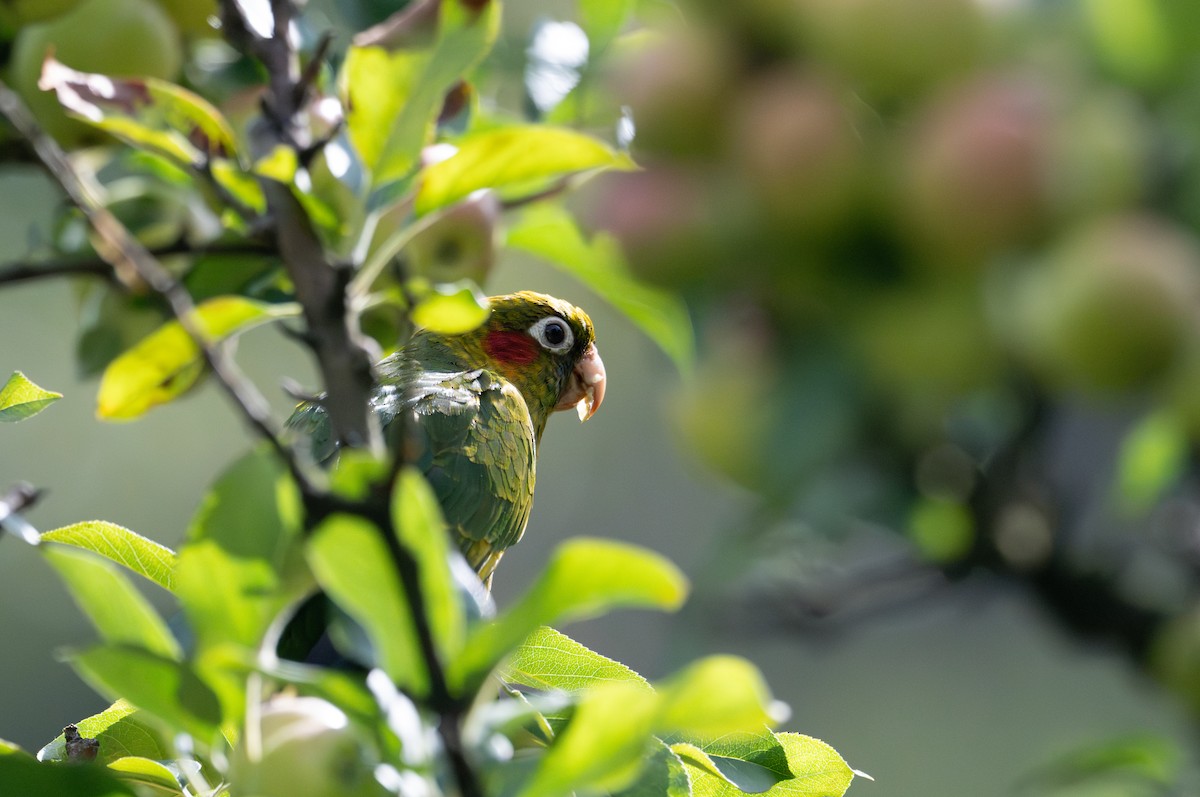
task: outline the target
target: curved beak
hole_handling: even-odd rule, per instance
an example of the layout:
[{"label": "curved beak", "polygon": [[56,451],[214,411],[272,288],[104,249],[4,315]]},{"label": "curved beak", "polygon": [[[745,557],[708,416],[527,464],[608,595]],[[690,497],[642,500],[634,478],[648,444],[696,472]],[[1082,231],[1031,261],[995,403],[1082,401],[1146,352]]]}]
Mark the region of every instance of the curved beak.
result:
[{"label": "curved beak", "polygon": [[576,366],[565,389],[555,407],[555,411],[576,408],[581,421],[586,421],[598,410],[602,402],[605,391],[606,372],[596,347],[593,343],[588,348]]}]

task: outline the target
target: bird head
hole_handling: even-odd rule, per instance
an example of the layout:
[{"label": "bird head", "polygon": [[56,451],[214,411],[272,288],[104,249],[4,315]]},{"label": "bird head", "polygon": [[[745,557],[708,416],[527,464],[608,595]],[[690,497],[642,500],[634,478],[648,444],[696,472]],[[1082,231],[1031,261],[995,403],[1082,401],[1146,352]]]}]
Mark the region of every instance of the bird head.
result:
[{"label": "bird head", "polygon": [[584,422],[599,409],[605,393],[605,369],[594,342],[594,328],[587,314],[572,304],[544,294],[524,291],[490,298],[490,315],[483,325],[470,333],[445,338],[442,343],[467,367],[485,367],[503,376],[519,390],[529,409],[538,438],[551,412],[575,408]]},{"label": "bird head", "polygon": [[479,332],[481,347],[491,367],[513,383],[523,395],[533,414],[545,417],[554,411],[576,408],[582,421],[590,418],[600,406],[605,392],[605,369],[594,342],[595,334],[591,320],[585,312],[567,302],[542,294],[526,291],[490,298],[491,314]]}]

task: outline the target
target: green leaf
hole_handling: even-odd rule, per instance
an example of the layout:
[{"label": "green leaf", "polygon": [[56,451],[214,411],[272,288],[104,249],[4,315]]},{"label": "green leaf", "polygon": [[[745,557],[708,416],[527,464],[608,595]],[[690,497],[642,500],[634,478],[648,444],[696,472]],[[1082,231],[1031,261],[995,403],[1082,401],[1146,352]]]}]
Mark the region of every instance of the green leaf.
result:
[{"label": "green leaf", "polygon": [[415,325],[446,335],[462,334],[476,329],[486,321],[491,311],[487,299],[475,283],[466,280],[454,283],[433,285],[419,300],[412,309],[411,318]]},{"label": "green leaf", "polygon": [[595,61],[598,52],[604,50],[620,32],[636,5],[636,0],[577,0],[581,25],[589,39],[589,59]]},{"label": "green leaf", "polygon": [[490,50],[499,29],[501,3],[491,2],[478,11],[460,3],[446,2],[439,5],[440,17],[436,41],[431,48],[390,53],[380,47],[351,47],[342,76],[342,84],[347,95],[348,125],[351,139],[373,175],[373,184],[378,187],[402,178],[415,167],[421,150],[431,139],[445,96]]},{"label": "green leaf", "polygon": [[20,797],[136,797],[132,787],[122,783],[104,769],[90,766],[61,766],[45,764],[23,755],[0,755],[0,794]]},{"label": "green leaf", "polygon": [[139,791],[144,794],[159,794],[178,795],[183,794],[179,781],[171,770],[158,761],[136,756],[128,756],[112,761],[107,768],[123,781],[134,784],[139,787]]},{"label": "green leaf", "polygon": [[184,166],[200,164],[213,157],[231,158],[236,150],[233,131],[217,109],[201,97],[174,84],[156,78],[118,78],[76,71],[51,58],[45,61],[40,86],[56,92],[60,104],[79,119],[107,132],[136,148],[151,151]]},{"label": "green leaf", "polygon": [[26,419],[39,413],[52,403],[62,397],[61,393],[45,390],[26,378],[22,372],[16,370],[0,390],[0,422],[14,422]]},{"label": "green leaf", "polygon": [[1123,508],[1131,512],[1143,512],[1153,506],[1179,479],[1187,466],[1190,443],[1186,427],[1174,414],[1159,411],[1149,414],[1138,422],[1126,435],[1117,458],[1116,489]]},{"label": "green leaf", "polygon": [[314,530],[307,547],[308,561],[319,584],[339,606],[364,628],[372,643],[378,664],[400,688],[420,694],[428,688],[428,675],[422,658],[413,616],[383,536],[385,532],[360,517],[336,514],[326,519]]},{"label": "green leaf", "polygon": [[924,556],[933,562],[946,563],[955,561],[968,554],[975,539],[974,518],[969,509],[958,501],[923,496],[915,504],[909,518],[909,536]]},{"label": "green leaf", "polygon": [[[775,736],[785,752],[791,777],[781,780],[763,793],[769,797],[839,797],[844,794],[856,774],[833,748],[820,740],[794,733],[780,733]],[[692,782],[693,797],[739,797],[743,792],[731,783],[724,770],[721,775],[714,774],[711,767],[683,753],[682,757]],[[680,747],[676,745],[672,748],[679,752]]]},{"label": "green leaf", "polygon": [[445,523],[437,497],[423,475],[416,468],[404,468],[397,480],[392,498],[392,518],[400,541],[417,561],[420,585],[433,633],[443,661],[451,661],[459,655],[465,640],[466,620],[456,584],[449,565],[450,553]]},{"label": "green leaf", "polygon": [[189,531],[189,543],[181,550],[176,571],[176,589],[200,650],[216,648],[228,642],[254,650],[280,611],[311,587],[311,579],[304,565],[300,543],[302,504],[298,490],[273,452],[264,446],[244,456],[223,473],[201,503]]},{"label": "green leaf", "polygon": [[167,724],[172,730],[189,734],[205,745],[216,742],[221,720],[221,709],[216,693],[186,664],[164,658],[140,649],[105,644],[71,655],[70,661],[82,678],[100,693],[112,698],[122,697]]},{"label": "green leaf", "polygon": [[[106,764],[128,756],[136,756],[159,760],[170,758],[173,754],[157,729],[145,721],[144,716],[125,699],[120,699],[102,712],[75,723],[81,737],[97,739],[100,743],[97,759],[97,763]],[[45,761],[66,761],[65,737],[61,735],[43,747],[38,754],[38,759]]]},{"label": "green leaf", "polygon": [[633,682],[609,682],[601,684],[585,693],[565,729],[557,735],[533,776],[520,793],[520,797],[554,797],[578,790],[583,791],[618,790],[629,786],[639,774],[646,756],[653,748],[652,726],[659,707],[658,695]]},{"label": "green leaf", "polygon": [[722,779],[732,788],[744,793],[762,793],[777,783],[792,777],[786,751],[774,733],[764,726],[760,729],[752,732],[735,733],[705,740],[680,741],[672,739],[672,749],[691,766],[704,768],[710,775]]},{"label": "green leaf", "polygon": [[452,663],[451,680],[461,685],[474,685],[505,656],[540,626],[560,620],[583,619],[619,607],[637,607],[675,610],[684,602],[688,583],[679,569],[659,554],[633,545],[598,539],[578,538],[561,544],[538,579],[516,604],[492,623],[477,626],[469,637],[464,655]]},{"label": "green leaf", "polygon": [[636,166],[627,154],[617,152],[600,140],[572,130],[541,125],[517,125],[493,129],[464,138],[453,156],[424,168],[415,200],[415,213],[422,215],[452,204],[481,189],[490,188],[500,190],[515,186],[526,187],[577,172],[607,168],[632,169]]},{"label": "green leaf", "polygon": [[655,687],[662,697],[662,711],[656,722],[656,730],[683,735],[693,739],[714,739],[740,732],[746,732],[778,721],[782,709],[773,703],[765,681],[757,668],[747,660],[734,656],[711,656],[695,662],[680,672]]},{"label": "green leaf", "polygon": [[621,312],[669,356],[682,373],[690,372],[694,359],[693,330],[686,306],[679,298],[665,291],[642,284],[631,275],[618,244],[608,234],[599,233],[587,241],[566,209],[551,203],[541,203],[527,209],[507,231],[507,247],[525,251],[546,260],[573,275]]},{"label": "green leaf", "polygon": [[0,756],[13,755],[20,755],[27,756],[30,755],[18,745],[0,737]]},{"label": "green leaf", "polygon": [[614,797],[691,797],[691,783],[682,759],[662,740],[656,738],[651,741],[651,751],[646,758],[642,769],[634,782],[622,790],[617,792]]},{"label": "green leaf", "polygon": [[41,540],[71,546],[96,553],[169,590],[174,590],[174,573],[177,562],[177,555],[169,548],[116,524],[104,521],[85,521],[42,533]]},{"label": "green leaf", "polygon": [[65,547],[42,547],[45,557],[62,578],[80,609],[85,613],[106,642],[139,647],[167,658],[178,659],[183,654],[178,644],[165,623],[150,603],[124,576],[114,564],[89,552]]},{"label": "green leaf", "polygon": [[[128,420],[136,418],[155,406],[174,400],[195,384],[203,370],[204,362],[200,349],[179,321],[175,320],[167,323],[110,363],[103,374],[98,395],[97,417],[107,420]],[[213,343],[271,320],[295,315],[299,311],[295,305],[271,305],[235,296],[213,298],[198,306],[192,314],[191,321],[208,342]]]},{"label": "green leaf", "polygon": [[635,682],[650,688],[649,683],[640,675],[625,665],[601,655],[552,628],[543,626],[535,630],[514,651],[502,667],[501,678],[506,681],[544,690],[583,691],[603,682]]}]

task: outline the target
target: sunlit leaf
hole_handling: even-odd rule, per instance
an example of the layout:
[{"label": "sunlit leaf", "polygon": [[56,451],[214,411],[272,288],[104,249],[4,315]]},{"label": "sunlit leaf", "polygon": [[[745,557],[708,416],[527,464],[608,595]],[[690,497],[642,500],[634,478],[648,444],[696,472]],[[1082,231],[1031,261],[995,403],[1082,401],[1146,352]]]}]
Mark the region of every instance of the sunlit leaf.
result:
[{"label": "sunlit leaf", "polygon": [[132,787],[122,782],[104,769],[90,766],[56,766],[44,764],[24,755],[2,755],[0,759],[0,794],[22,797],[69,795],[73,797],[137,797]]},{"label": "sunlit leaf", "polygon": [[462,281],[455,283],[433,285],[412,308],[411,319],[414,324],[441,334],[450,335],[461,334],[476,329],[487,320],[491,310],[487,299],[477,285],[469,281]]},{"label": "sunlit leaf", "polygon": [[[787,767],[791,776],[778,782],[762,793],[771,797],[839,797],[844,794],[856,774],[834,749],[820,740],[794,733],[780,733],[775,735],[786,754]],[[689,756],[686,751],[681,754],[691,779],[694,797],[739,797],[744,793],[728,779],[728,774],[739,775],[735,767],[731,767],[725,762],[728,772],[714,773],[712,765]],[[679,752],[681,748],[677,745],[672,748]],[[710,755],[710,759],[716,759],[716,753]]]},{"label": "sunlit leaf", "polygon": [[[102,712],[75,723],[81,736],[85,738],[95,738],[100,742],[97,763],[106,764],[127,756],[136,756],[160,760],[170,758],[170,749],[157,729],[147,722],[142,714],[126,700],[119,699]],[[38,754],[38,759],[45,761],[66,761],[65,736],[61,735],[43,747]]]},{"label": "sunlit leaf", "polygon": [[134,147],[148,150],[184,165],[200,164],[212,157],[231,158],[235,152],[234,135],[229,125],[216,108],[199,96],[169,82],[153,78],[118,78],[76,71],[49,57],[44,64],[40,85],[47,90],[54,90],[61,105],[78,118],[113,135]]},{"label": "sunlit leaf", "polygon": [[110,763],[107,768],[123,781],[135,784],[146,794],[179,795],[183,794],[179,781],[171,770],[158,761],[136,756],[126,756]]},{"label": "sunlit leaf", "polygon": [[90,620],[105,641],[139,647],[167,658],[180,658],[181,650],[166,624],[146,598],[130,583],[114,564],[89,552],[66,547],[43,546],[42,550],[49,563],[57,570],[78,606]]},{"label": "sunlit leaf", "polygon": [[156,717],[175,730],[187,733],[207,744],[216,739],[221,718],[220,704],[216,695],[187,664],[164,658],[140,649],[105,644],[72,655],[68,658],[81,677],[99,692],[112,698],[125,697],[131,703]]},{"label": "sunlit leaf", "polygon": [[578,279],[624,314],[670,357],[682,372],[690,372],[694,358],[693,327],[686,307],[679,298],[665,291],[642,284],[631,275],[618,245],[608,234],[599,233],[587,240],[566,210],[550,203],[541,203],[525,210],[507,232],[507,247],[529,252],[561,268]]},{"label": "sunlit leaf", "polygon": [[176,590],[200,650],[211,649],[228,642],[254,649],[280,611],[312,585],[300,553],[301,504],[298,491],[273,452],[260,448],[238,460],[220,477],[203,500],[189,528],[189,541],[180,552],[176,575]]},{"label": "sunlit leaf", "polygon": [[452,660],[458,656],[465,639],[466,621],[449,564],[450,551],[446,526],[436,495],[422,474],[414,468],[406,468],[398,478],[392,498],[392,516],[400,541],[417,561],[420,583],[433,633],[444,661]]},{"label": "sunlit leaf", "polygon": [[1179,418],[1167,412],[1155,412],[1140,420],[1128,433],[1123,441],[1117,459],[1116,487],[1119,498],[1126,509],[1135,512],[1144,511],[1152,506],[1179,480],[1188,464],[1190,441],[1186,428]]},{"label": "sunlit leaf", "polygon": [[381,530],[365,520],[354,516],[335,514],[323,521],[312,534],[307,549],[309,563],[320,585],[340,607],[364,628],[372,644],[378,664],[398,686],[417,693],[423,692],[428,687],[428,676],[422,656],[412,613]]},{"label": "sunlit leaf", "polygon": [[1135,81],[1149,83],[1166,75],[1172,59],[1171,34],[1163,9],[1164,4],[1155,0],[1084,0],[1081,6],[1096,47],[1102,59],[1113,70],[1122,76]]},{"label": "sunlit leaf", "polygon": [[781,708],[774,704],[764,679],[758,669],[747,660],[733,656],[711,656],[696,661],[670,678],[654,686],[662,697],[662,707],[656,722],[656,730],[674,734],[683,734],[689,738],[714,739],[741,732],[747,732],[778,721]]},{"label": "sunlit leaf", "polygon": [[588,37],[590,46],[593,54],[604,49],[619,33],[635,7],[637,0],[578,0],[580,22]]},{"label": "sunlit leaf", "polygon": [[20,371],[15,371],[0,390],[0,422],[16,422],[36,415],[52,403],[62,397],[61,393],[45,390],[31,381]]},{"label": "sunlit leaf", "polygon": [[437,37],[430,47],[389,52],[381,47],[352,47],[348,53],[342,80],[349,110],[347,121],[351,137],[365,164],[373,173],[373,184],[380,186],[402,178],[416,165],[421,150],[430,140],[446,94],[477,64],[490,49],[499,29],[500,3],[490,2],[478,10],[459,3],[440,3]]},{"label": "sunlit leaf", "polygon": [[0,737],[0,756],[11,755],[22,755],[27,756],[30,755],[18,745]]},{"label": "sunlit leaf", "polygon": [[[204,363],[200,349],[178,320],[169,322],[114,360],[104,371],[98,395],[97,416],[106,420],[128,420],[136,418],[155,406],[172,401],[193,386],[203,371]],[[271,305],[235,296],[226,296],[208,300],[196,308],[191,319],[200,333],[210,342],[216,342],[266,322],[295,315],[299,308],[289,304]]]},{"label": "sunlit leaf", "polygon": [[501,673],[503,680],[543,690],[583,691],[603,682],[624,681],[639,683],[649,690],[650,685],[643,677],[625,665],[600,654],[552,628],[542,626],[529,635],[512,653],[503,666]]},{"label": "sunlit leaf", "polygon": [[176,554],[169,548],[116,524],[104,521],[85,521],[45,532],[41,536],[42,541],[68,545],[96,553],[169,590],[174,590],[174,572],[177,561]]},{"label": "sunlit leaf", "polygon": [[615,797],[691,797],[691,783],[682,759],[662,740],[655,738],[651,740],[651,751],[646,757],[641,771],[634,782],[622,790],[616,792]]},{"label": "sunlit leaf", "polygon": [[634,682],[607,682],[585,693],[566,728],[558,734],[533,776],[520,793],[520,797],[550,797],[574,791],[618,790],[632,784],[655,743],[650,731],[659,706],[659,696]]},{"label": "sunlit leaf", "polygon": [[298,157],[294,148],[278,144],[271,152],[256,161],[253,168],[254,173],[272,180],[285,184],[290,184],[296,176],[298,165]]},{"label": "sunlit leaf", "polygon": [[631,169],[635,166],[627,154],[617,152],[600,140],[572,130],[540,125],[520,125],[493,129],[470,136],[460,142],[454,155],[423,169],[415,204],[416,213],[423,214],[450,205],[482,188],[503,189],[510,186],[523,186],[577,172],[605,168]]},{"label": "sunlit leaf", "polygon": [[462,684],[473,684],[538,627],[556,622],[590,617],[618,607],[637,607],[675,610],[681,605],[687,593],[687,581],[679,569],[660,555],[636,546],[599,539],[577,538],[560,545],[538,579],[518,602],[494,622],[475,627],[463,656],[452,665],[451,675]]}]

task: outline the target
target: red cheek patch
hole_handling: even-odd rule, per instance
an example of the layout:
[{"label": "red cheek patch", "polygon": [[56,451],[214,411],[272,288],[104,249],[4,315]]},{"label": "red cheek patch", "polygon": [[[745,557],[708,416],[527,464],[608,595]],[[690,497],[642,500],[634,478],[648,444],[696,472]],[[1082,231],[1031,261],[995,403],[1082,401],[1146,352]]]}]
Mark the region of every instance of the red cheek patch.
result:
[{"label": "red cheek patch", "polygon": [[483,345],[488,356],[499,362],[514,365],[527,365],[535,361],[539,355],[539,347],[536,341],[524,332],[500,331],[488,333],[484,340]]}]

